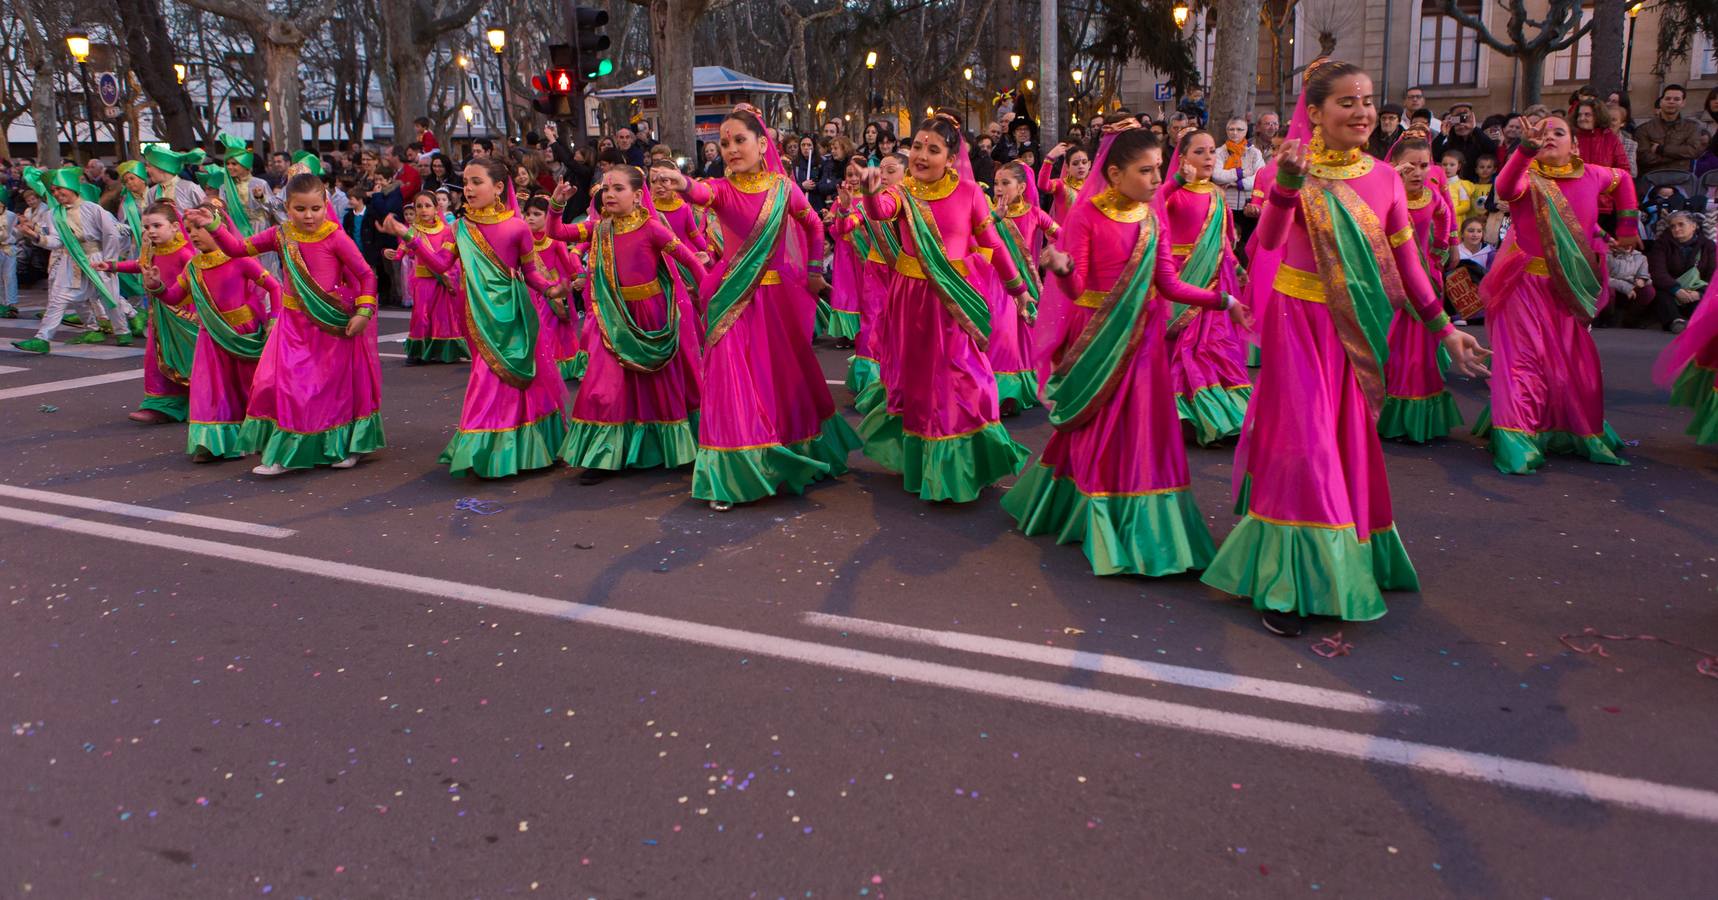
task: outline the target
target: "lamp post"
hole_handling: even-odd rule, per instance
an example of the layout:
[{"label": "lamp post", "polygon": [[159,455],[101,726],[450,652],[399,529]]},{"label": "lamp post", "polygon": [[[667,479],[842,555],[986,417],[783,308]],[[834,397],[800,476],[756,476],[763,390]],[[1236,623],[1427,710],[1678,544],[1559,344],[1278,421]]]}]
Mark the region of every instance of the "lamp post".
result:
[{"label": "lamp post", "polygon": [[1083,69],[1076,68],[1071,71],[1070,75],[1073,85],[1073,95],[1069,99],[1073,105],[1072,112],[1074,122],[1078,124],[1078,107],[1079,97],[1081,93],[1084,75]]},{"label": "lamp post", "polygon": [[66,40],[67,48],[78,65],[80,72],[80,79],[84,95],[86,114],[90,132],[90,145],[85,155],[86,160],[93,155],[96,141],[96,122],[93,111],[87,63],[91,52],[91,45],[87,34],[80,32],[67,33]]},{"label": "lamp post", "polygon": [[471,127],[474,116],[473,106],[469,103],[463,103],[460,109],[460,114],[465,123],[466,138],[469,145],[471,137]]},{"label": "lamp post", "polygon": [[876,96],[874,86],[874,72],[878,57],[877,52],[873,50],[867,52],[865,59],[865,65],[867,72],[867,84],[866,115],[868,119],[876,111]]},{"label": "lamp post", "polygon": [[1172,16],[1177,29],[1183,28],[1188,20],[1190,15],[1190,9],[1185,2],[1178,2],[1174,7],[1172,11]]},{"label": "lamp post", "polygon": [[1632,63],[1633,48],[1638,14],[1645,5],[1644,0],[1640,2],[1635,2],[1628,8],[1629,24],[1625,50],[1623,81],[1621,92],[1625,98],[1629,95],[1631,85]]},{"label": "lamp post", "polygon": [[500,84],[501,103],[504,131],[504,141],[511,141],[511,124],[508,98],[509,90],[503,57],[507,38],[505,30],[497,25],[491,25],[486,31],[486,39],[495,55]]},{"label": "lamp post", "polygon": [[186,65],[181,63],[174,63],[173,68],[175,72],[176,80],[177,84],[184,85],[188,73],[188,69]]},{"label": "lamp post", "polygon": [[963,116],[967,121],[970,129],[971,125],[970,105],[971,93],[971,83],[974,73],[972,67],[965,67],[962,72],[965,83],[965,87],[963,91]]}]

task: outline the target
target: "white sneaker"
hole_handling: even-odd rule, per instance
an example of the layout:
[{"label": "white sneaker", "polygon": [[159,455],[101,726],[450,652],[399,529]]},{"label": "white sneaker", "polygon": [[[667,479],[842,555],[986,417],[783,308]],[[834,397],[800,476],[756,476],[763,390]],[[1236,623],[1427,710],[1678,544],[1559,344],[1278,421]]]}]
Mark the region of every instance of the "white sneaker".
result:
[{"label": "white sneaker", "polygon": [[360,454],[352,454],[338,462],[331,464],[331,467],[337,469],[349,469],[355,467],[358,463],[360,459]]},{"label": "white sneaker", "polygon": [[252,473],[261,476],[276,476],[284,473],[288,471],[286,467],[276,464],[266,464],[253,467]]}]

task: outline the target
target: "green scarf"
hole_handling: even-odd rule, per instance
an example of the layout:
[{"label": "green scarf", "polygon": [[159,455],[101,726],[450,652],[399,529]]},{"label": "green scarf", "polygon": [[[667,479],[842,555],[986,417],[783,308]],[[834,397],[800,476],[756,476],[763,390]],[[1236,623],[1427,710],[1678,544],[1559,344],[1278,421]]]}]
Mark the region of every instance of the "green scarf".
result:
[{"label": "green scarf", "polygon": [[66,208],[50,197],[45,198],[51,210],[55,229],[65,252],[86,280],[96,287],[99,296],[105,308],[111,310],[117,307],[117,301],[110,286],[101,273],[96,272],[69,221]]},{"label": "green scarf", "polygon": [[260,359],[267,337],[266,325],[249,334],[240,334],[225,318],[208,295],[201,271],[194,262],[187,265],[186,272],[190,295],[203,329],[221,349],[235,356],[250,360]]},{"label": "green scarf", "polygon": [[992,211],[992,218],[998,234],[1011,261],[1025,282],[1027,290],[1025,303],[1028,319],[1035,319],[1037,314],[1037,304],[1041,296],[1041,287],[1037,274],[1036,266],[1028,256],[1024,236],[1010,219],[1000,212]]},{"label": "green scarf", "polygon": [[[1227,230],[1226,205],[1222,195],[1215,192],[1209,195],[1210,205],[1207,218],[1191,251],[1179,274],[1181,282],[1202,288],[1212,287],[1223,259],[1224,240]],[[1187,325],[1197,313],[1196,309],[1186,304],[1172,303],[1169,330],[1174,331]]]},{"label": "green scarf", "polygon": [[154,302],[149,305],[149,314],[154,335],[157,369],[177,385],[189,385],[199,325],[165,302]]},{"label": "green scarf", "polygon": [[307,315],[324,330],[344,336],[344,332],[350,321],[350,316],[342,310],[335,300],[310,277],[298,242],[287,237],[283,228],[279,233],[282,264],[286,279],[286,286],[301,302]]},{"label": "green scarf", "polygon": [[1383,372],[1388,356],[1387,333],[1396,308],[1406,301],[1393,253],[1376,213],[1343,181],[1309,176],[1301,190],[1301,203],[1332,319],[1375,421],[1381,410],[1385,393]]},{"label": "green scarf", "polygon": [[[132,236],[132,241],[141,256],[141,249],[145,241],[141,224],[141,213],[139,205],[135,197],[129,189],[122,189],[122,213]],[[129,297],[142,297],[146,292],[142,285],[141,275],[122,273],[119,277],[123,294]]]},{"label": "green scarf", "polygon": [[497,377],[511,386],[522,390],[529,386],[536,376],[535,352],[541,323],[525,283],[508,267],[503,266],[478,227],[467,219],[461,219],[457,225],[456,238],[467,302],[466,309],[468,341]]},{"label": "green scarf", "polygon": [[786,216],[788,201],[788,185],[785,178],[777,176],[748,238],[732,257],[732,261],[722,275],[721,282],[709,300],[706,311],[706,346],[713,346],[733,325],[749,304],[775,250]]},{"label": "green scarf", "polygon": [[871,242],[865,227],[857,227],[849,232],[849,237],[859,257],[862,261],[870,256]]},{"label": "green scarf", "polygon": [[1142,341],[1159,236],[1159,226],[1154,215],[1143,221],[1129,261],[1099,308],[1057,364],[1046,384],[1046,400],[1051,404],[1050,421],[1058,429],[1072,429],[1085,424],[1114,392],[1127,370],[1127,365]]},{"label": "green scarf", "polygon": [[212,164],[205,168],[199,180],[206,187],[218,192],[226,208],[227,215],[239,232],[245,237],[253,237],[257,229],[256,224],[251,221],[247,205],[248,198],[225,169],[224,165]]},{"label": "green scarf", "polygon": [[870,246],[878,250],[878,255],[882,256],[885,262],[892,267],[900,252],[899,240],[893,229],[866,217],[862,219],[862,230],[868,235]]},{"label": "green scarf", "polygon": [[1596,313],[1606,287],[1601,279],[1580,225],[1561,190],[1552,179],[1530,170],[1529,177],[1532,188],[1532,206],[1539,236],[1546,253],[1553,291],[1582,322],[1590,321]]},{"label": "green scarf", "polygon": [[662,329],[650,330],[641,327],[631,313],[629,304],[621,295],[615,251],[615,230],[612,221],[605,220],[597,225],[591,246],[589,281],[592,290],[597,321],[604,345],[611,349],[626,369],[639,372],[656,372],[667,364],[678,351],[679,305],[675,298],[673,277],[662,263],[658,263],[656,280],[665,298],[667,317]]},{"label": "green scarf", "polygon": [[966,279],[944,252],[942,240],[931,210],[915,198],[903,193],[901,208],[908,220],[923,269],[942,300],[945,309],[982,349],[986,347],[991,330],[991,317],[988,303]]}]

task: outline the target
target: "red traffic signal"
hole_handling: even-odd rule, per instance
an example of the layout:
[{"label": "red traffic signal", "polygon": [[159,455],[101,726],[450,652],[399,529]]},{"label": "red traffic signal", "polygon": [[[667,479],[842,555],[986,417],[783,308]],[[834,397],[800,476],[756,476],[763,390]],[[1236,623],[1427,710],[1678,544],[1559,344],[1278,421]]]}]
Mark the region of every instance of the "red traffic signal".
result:
[{"label": "red traffic signal", "polygon": [[573,73],[567,68],[554,68],[546,71],[543,77],[543,82],[547,91],[552,94],[569,95],[573,93],[576,83]]}]

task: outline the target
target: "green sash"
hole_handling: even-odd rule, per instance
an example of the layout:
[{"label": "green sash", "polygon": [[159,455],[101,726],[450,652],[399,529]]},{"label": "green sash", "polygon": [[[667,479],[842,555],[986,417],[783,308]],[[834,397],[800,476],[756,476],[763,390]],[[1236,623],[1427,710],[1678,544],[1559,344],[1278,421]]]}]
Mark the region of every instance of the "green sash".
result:
[{"label": "green sash", "polygon": [[154,332],[157,370],[176,384],[188,386],[190,377],[199,328],[198,324],[165,302],[154,302],[149,305],[149,314]]},{"label": "green sash", "polygon": [[[850,231],[848,236],[861,261],[869,257],[871,246],[871,240],[866,228],[860,226]],[[859,213],[862,223],[863,215]]]},{"label": "green sash", "polygon": [[899,241],[893,228],[864,216],[861,229],[865,232],[869,239],[869,246],[876,249],[891,268],[900,252]]},{"label": "green sash", "polygon": [[91,262],[69,221],[65,207],[50,198],[45,201],[49,203],[55,227],[64,251],[72,260],[83,277],[97,288],[98,294],[105,308],[111,310],[118,304],[112,290],[101,274],[95,271]]},{"label": "green sash", "polygon": [[350,316],[339,307],[333,297],[326,292],[310,277],[298,242],[286,237],[284,229],[277,233],[280,246],[283,270],[286,276],[286,286],[300,301],[307,315],[317,324],[328,331],[343,334],[350,321]]},{"label": "green sash", "polygon": [[201,270],[194,263],[186,265],[186,273],[190,296],[203,329],[221,349],[235,356],[250,360],[257,360],[261,356],[267,336],[266,325],[249,334],[241,334],[227,321],[207,293]]},{"label": "green sash", "polygon": [[998,234],[1011,261],[1026,284],[1027,292],[1023,301],[1029,319],[1036,319],[1037,305],[1041,295],[1041,287],[1035,263],[1028,256],[1024,236],[1007,216],[994,210],[991,215]]},{"label": "green sash", "polygon": [[[672,270],[678,281],[686,290],[689,296],[696,297],[699,285],[692,271],[677,259],[669,259]],[[658,219],[673,234],[674,230],[665,213],[658,211]],[[694,228],[696,228],[695,213],[694,215]]]},{"label": "green sash", "polygon": [[923,270],[942,301],[945,309],[982,349],[986,348],[991,330],[991,318],[988,303],[966,279],[944,252],[942,240],[931,210],[920,201],[903,192],[900,210],[908,221]]},{"label": "green sash", "polygon": [[253,237],[257,226],[250,220],[247,203],[248,198],[242,194],[235,181],[222,165],[218,174],[219,188],[229,218],[244,237]]},{"label": "green sash", "polygon": [[774,252],[786,215],[788,203],[788,183],[779,175],[769,192],[749,237],[733,256],[732,261],[723,274],[720,285],[709,299],[706,311],[706,346],[713,346],[732,326],[748,306]]},{"label": "green sash", "polygon": [[1532,204],[1539,237],[1546,254],[1553,291],[1581,321],[1591,321],[1607,286],[1599,279],[1598,270],[1581,227],[1561,190],[1552,179],[1530,170],[1529,177],[1532,188]]},{"label": "green sash", "polygon": [[604,343],[628,370],[654,373],[667,364],[678,351],[679,305],[674,295],[674,280],[667,267],[659,261],[656,280],[665,297],[667,317],[663,328],[652,330],[641,327],[631,313],[629,303],[622,297],[614,246],[615,230],[611,221],[605,220],[596,227],[589,259],[590,266],[589,281],[593,294],[598,327]]},{"label": "green sash", "polygon": [[[138,249],[141,257],[145,238],[142,230],[140,208],[136,199],[129,189],[121,191],[122,197],[122,214],[131,233],[133,245]],[[122,273],[118,275],[121,286],[122,294],[129,297],[142,297],[146,292],[143,287],[141,275],[137,274]]]},{"label": "green sash", "polygon": [[1160,228],[1154,214],[1145,219],[1128,262],[1098,309],[1074,342],[1060,358],[1047,382],[1045,398],[1051,405],[1050,422],[1060,430],[1080,427],[1094,415],[1117,388],[1131,358],[1145,337],[1144,318],[1147,312]]},{"label": "green sash", "polygon": [[480,230],[467,219],[461,219],[457,226],[456,237],[467,301],[466,310],[468,341],[498,378],[515,388],[526,389],[536,377],[535,351],[541,323],[524,281],[502,264]]},{"label": "green sash", "polygon": [[[1227,230],[1227,208],[1221,193],[1208,194],[1210,201],[1207,218],[1195,243],[1178,276],[1182,282],[1201,288],[1213,288],[1223,257],[1224,240]],[[1173,332],[1188,325],[1199,310],[1186,304],[1172,303],[1169,331]]]},{"label": "green sash", "polygon": [[1388,356],[1387,333],[1396,307],[1405,304],[1404,291],[1392,249],[1375,212],[1343,181],[1309,176],[1301,190],[1301,202],[1331,317],[1375,421],[1381,411],[1385,393],[1383,369]]}]

